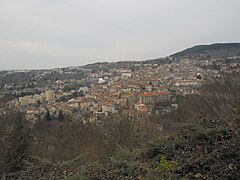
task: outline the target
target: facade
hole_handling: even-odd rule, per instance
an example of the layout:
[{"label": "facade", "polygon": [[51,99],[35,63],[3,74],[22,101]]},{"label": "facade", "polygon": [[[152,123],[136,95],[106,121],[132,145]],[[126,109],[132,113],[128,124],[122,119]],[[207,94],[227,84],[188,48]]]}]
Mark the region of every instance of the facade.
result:
[{"label": "facade", "polygon": [[48,90],[44,93],[46,94],[46,99],[47,101],[51,101],[55,99],[55,95],[54,91],[50,90]]},{"label": "facade", "polygon": [[135,105],[135,109],[139,112],[141,112],[146,113],[148,109],[147,108],[145,104],[138,103],[136,104]]},{"label": "facade", "polygon": [[19,97],[19,101],[20,105],[25,106],[31,104],[36,104],[37,103],[37,99],[32,96],[25,96],[23,97]]},{"label": "facade", "polygon": [[144,93],[140,94],[139,99],[139,103],[146,104],[151,104],[163,102],[170,102],[171,100],[171,96],[170,92],[151,92],[147,93]]},{"label": "facade", "polygon": [[103,105],[102,106],[102,112],[106,114],[107,113],[117,113],[117,111],[115,105],[109,104],[105,104]]},{"label": "facade", "polygon": [[145,84],[144,87],[147,92],[152,92],[153,90],[153,85],[149,84]]}]

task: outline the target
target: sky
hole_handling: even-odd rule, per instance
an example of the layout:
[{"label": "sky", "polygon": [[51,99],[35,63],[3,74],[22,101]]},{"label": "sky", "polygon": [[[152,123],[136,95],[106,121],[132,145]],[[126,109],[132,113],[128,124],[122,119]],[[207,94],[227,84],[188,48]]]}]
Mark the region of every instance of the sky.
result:
[{"label": "sky", "polygon": [[209,44],[219,42],[240,42],[240,0],[0,0],[0,69],[34,69],[62,67],[89,64],[89,63],[106,61],[141,60],[163,57],[192,46],[202,44]]}]

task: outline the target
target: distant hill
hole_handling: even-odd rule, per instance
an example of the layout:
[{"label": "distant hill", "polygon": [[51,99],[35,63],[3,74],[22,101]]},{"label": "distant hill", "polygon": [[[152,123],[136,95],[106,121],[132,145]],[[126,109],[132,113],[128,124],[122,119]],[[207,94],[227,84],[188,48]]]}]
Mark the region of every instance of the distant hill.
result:
[{"label": "distant hill", "polygon": [[173,54],[169,56],[173,58],[192,57],[204,57],[209,56],[215,58],[221,58],[233,56],[240,56],[240,43],[215,43],[217,44],[205,45],[199,45],[195,46],[174,54]]},{"label": "distant hill", "polygon": [[[136,66],[140,65],[157,64],[159,65],[164,64],[168,64],[173,62],[177,62],[183,58],[186,57],[196,58],[199,59],[203,58],[205,59],[209,57],[209,56],[215,58],[222,58],[226,59],[226,57],[240,56],[240,43],[215,43],[217,44],[205,45],[198,45],[184,50],[171,55],[168,57],[164,57],[153,59],[134,61],[128,61],[106,62],[99,62],[88,64],[81,67],[88,69],[92,69],[95,71],[107,71],[112,68],[123,68],[136,69]],[[240,60],[238,58],[236,61]]]}]

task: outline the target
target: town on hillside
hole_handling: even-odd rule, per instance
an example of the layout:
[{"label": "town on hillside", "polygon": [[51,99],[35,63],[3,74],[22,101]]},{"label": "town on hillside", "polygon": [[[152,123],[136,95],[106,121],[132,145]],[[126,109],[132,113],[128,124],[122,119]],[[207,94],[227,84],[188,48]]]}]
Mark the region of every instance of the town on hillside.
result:
[{"label": "town on hillside", "polygon": [[1,80],[1,98],[5,100],[1,105],[0,112],[4,113],[8,110],[15,111],[19,111],[25,114],[26,119],[33,123],[46,117],[50,119],[68,117],[73,121],[91,122],[98,121],[100,117],[118,113],[119,112],[126,112],[129,116],[135,115],[139,118],[146,117],[153,114],[164,114],[172,111],[178,109],[178,101],[179,97],[198,93],[198,89],[204,84],[212,81],[217,78],[221,78],[226,73],[240,72],[239,62],[233,61],[236,57],[229,57],[223,61],[222,59],[212,58],[208,59],[204,58],[183,58],[179,61],[169,57],[156,60],[133,62],[123,62],[99,63],[82,66],[59,68],[48,70],[7,71],[0,72]]}]

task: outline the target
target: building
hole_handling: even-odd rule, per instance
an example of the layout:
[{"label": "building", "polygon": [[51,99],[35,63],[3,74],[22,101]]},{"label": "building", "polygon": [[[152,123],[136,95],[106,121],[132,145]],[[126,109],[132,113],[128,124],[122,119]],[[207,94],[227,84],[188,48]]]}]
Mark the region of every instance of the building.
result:
[{"label": "building", "polygon": [[32,96],[25,96],[23,97],[19,97],[19,101],[20,105],[25,106],[31,104],[36,104],[37,103],[37,99]]},{"label": "building", "polygon": [[136,105],[135,103],[135,108],[138,112],[142,112],[146,113],[148,109],[147,108],[145,104],[137,103]]},{"label": "building", "polygon": [[144,93],[140,94],[139,99],[139,103],[150,105],[148,104],[152,104],[152,105],[156,103],[166,102],[170,102],[171,100],[171,96],[170,92],[147,92],[149,93]]},{"label": "building", "polygon": [[102,106],[102,112],[106,114],[107,115],[109,113],[117,113],[116,106],[114,104],[108,103],[104,103]]},{"label": "building", "polygon": [[153,90],[153,85],[151,84],[146,84],[144,85],[145,91],[152,92]]},{"label": "building", "polygon": [[46,98],[47,101],[51,101],[55,99],[55,95],[54,91],[50,90],[48,90],[45,92]]},{"label": "building", "polygon": [[132,77],[132,73],[130,72],[123,72],[122,74],[122,78],[131,78]]},{"label": "building", "polygon": [[201,86],[203,83],[203,81],[199,80],[182,80],[178,81],[174,84],[178,87],[191,87],[189,86],[193,87],[196,86],[194,87],[199,86]]}]

